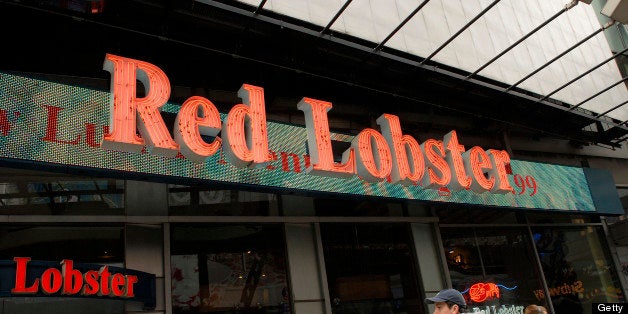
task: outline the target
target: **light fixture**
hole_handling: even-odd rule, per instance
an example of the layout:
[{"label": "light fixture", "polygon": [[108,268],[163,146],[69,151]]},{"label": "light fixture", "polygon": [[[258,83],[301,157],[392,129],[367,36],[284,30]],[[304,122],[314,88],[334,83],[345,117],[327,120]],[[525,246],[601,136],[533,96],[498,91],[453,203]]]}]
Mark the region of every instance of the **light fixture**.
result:
[{"label": "light fixture", "polygon": [[114,256],[110,251],[106,250],[104,250],[102,255],[98,256],[100,258],[105,259],[109,259],[114,257]]}]

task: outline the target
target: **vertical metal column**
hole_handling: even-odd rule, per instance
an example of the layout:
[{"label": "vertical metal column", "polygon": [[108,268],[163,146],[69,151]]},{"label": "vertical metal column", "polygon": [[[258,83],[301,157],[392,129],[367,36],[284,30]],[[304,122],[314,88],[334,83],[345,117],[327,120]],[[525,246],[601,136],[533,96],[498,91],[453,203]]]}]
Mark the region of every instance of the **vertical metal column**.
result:
[{"label": "vertical metal column", "polygon": [[163,269],[164,277],[164,298],[165,314],[172,314],[172,297],[171,284],[172,286],[171,277],[171,267],[170,254],[171,250],[170,245],[170,223],[164,223],[162,228],[163,230],[163,253],[164,271]]},{"label": "vertical metal column", "polygon": [[[442,268],[444,272],[446,287],[448,288],[452,288],[451,276],[449,270],[444,250],[438,250],[440,251],[440,255],[442,266]],[[437,239],[438,244],[437,249],[444,248],[444,246],[440,232],[440,229],[437,222],[436,221],[433,225],[434,229],[434,233]]]},{"label": "vertical metal column", "polygon": [[529,222],[528,218],[529,217],[525,216],[526,221],[526,225],[528,232],[528,237],[531,242],[532,247],[537,268],[540,272],[541,278],[546,300],[549,307],[550,314],[555,312],[552,302],[545,276],[536,246]]},{"label": "vertical metal column", "polygon": [[327,278],[327,273],[325,265],[324,254],[324,250],[323,248],[320,227],[320,223],[314,223],[315,233],[316,240],[315,238],[317,253],[318,261],[320,272],[320,276],[322,292],[324,297],[325,309],[325,313],[332,314],[331,306],[331,302],[329,292],[329,288]]}]

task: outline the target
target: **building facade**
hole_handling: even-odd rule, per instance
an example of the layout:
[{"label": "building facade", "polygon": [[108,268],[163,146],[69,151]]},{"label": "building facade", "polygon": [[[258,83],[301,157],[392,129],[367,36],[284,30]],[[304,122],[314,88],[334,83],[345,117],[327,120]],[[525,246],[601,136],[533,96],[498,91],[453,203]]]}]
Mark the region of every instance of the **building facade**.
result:
[{"label": "building facade", "polygon": [[[628,296],[626,205],[628,190],[628,158],[623,51],[606,43],[609,30],[621,35],[626,26],[596,14],[605,3],[531,4],[518,11],[520,4],[479,1],[456,16],[458,8],[447,2],[396,2],[393,17],[375,1],[294,1],[76,1],[2,1],[0,9],[6,55],[0,63],[0,285],[1,313],[430,313],[434,308],[423,300],[447,286],[465,295],[469,313],[521,313],[528,304],[544,305],[552,313],[593,313],[595,303],[625,303]],[[538,46],[520,43],[544,26],[557,36],[573,26],[583,20],[575,36],[554,37]],[[491,35],[489,54],[483,49],[482,30],[470,28],[478,20]],[[519,32],[492,33],[509,28],[506,21],[527,16],[528,24],[518,20]],[[448,31],[438,30],[433,3],[440,5]],[[569,53],[582,45],[594,52],[580,60]],[[490,67],[492,56],[525,48]],[[427,35],[422,42],[412,36],[421,26]],[[495,9],[501,19],[489,17]],[[553,69],[552,58],[562,65]]]}]

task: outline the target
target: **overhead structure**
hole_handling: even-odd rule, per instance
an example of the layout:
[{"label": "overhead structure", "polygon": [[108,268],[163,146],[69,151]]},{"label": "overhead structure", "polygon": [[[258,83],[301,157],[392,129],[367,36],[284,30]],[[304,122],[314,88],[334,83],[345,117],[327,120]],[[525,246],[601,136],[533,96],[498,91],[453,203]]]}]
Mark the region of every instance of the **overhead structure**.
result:
[{"label": "overhead structure", "polygon": [[[617,140],[628,134],[628,127],[608,114],[616,116],[622,106],[611,107],[607,102],[597,110],[587,109],[592,106],[590,101],[597,101],[598,97],[623,83],[625,79],[610,84],[590,96],[583,96],[572,103],[550,98],[559,94],[563,95],[567,87],[600,69],[608,66],[608,62],[626,53],[627,49],[617,52],[558,87],[547,93],[530,93],[522,84],[564,58],[587,42],[617,23],[614,19],[583,37],[564,50],[519,78],[505,87],[493,80],[479,75],[498,60],[524,43],[581,2],[589,4],[589,1],[572,0],[505,48],[475,69],[466,73],[449,67],[443,68],[434,58],[441,53],[465,32],[469,31],[480,19],[496,8],[500,1],[495,0],[484,6],[452,34],[424,57],[419,56],[415,59],[404,53],[397,53],[395,49],[388,45],[391,40],[418,15],[420,11],[428,6],[429,0],[421,1],[405,15],[399,23],[371,48],[362,40],[343,35],[337,22],[342,19],[352,5],[352,0],[345,0],[333,13],[333,17],[325,22],[322,30],[315,33],[336,44],[342,44],[358,51],[376,53],[381,57],[411,65],[422,71],[432,72],[439,76],[444,75],[453,81],[453,86],[464,93],[477,88],[487,88],[519,98],[524,102],[530,102],[551,107],[550,112],[561,111],[570,118],[560,120],[572,119],[574,123],[568,123],[564,126],[554,125],[557,130],[566,134],[586,128],[592,124],[604,125],[595,137],[590,131],[582,142],[592,144],[601,143],[615,147],[620,145]],[[302,24],[286,20],[275,13],[263,17],[264,21],[287,27],[308,34],[312,33],[311,24],[307,23]],[[226,2],[220,2],[216,0],[197,0],[204,3],[243,14],[241,9]],[[265,1],[251,0],[239,0],[243,3],[257,4],[253,11],[258,12]],[[543,131],[549,134],[555,131],[551,129]],[[493,117],[499,121],[504,117]],[[432,5],[444,5],[437,2]],[[429,31],[415,29],[412,31]],[[359,3],[355,6],[364,5],[364,3]],[[282,12],[278,8],[273,11]]]},{"label": "overhead structure", "polygon": [[[115,20],[107,24],[96,18],[85,17],[80,21],[140,34],[279,69],[313,77],[320,77],[366,91],[396,97],[404,102],[444,110],[476,120],[487,120],[499,125],[527,130],[540,136],[549,135],[577,142],[583,145],[603,144],[619,148],[628,132],[624,102],[628,96],[625,76],[602,76],[605,80],[598,80],[600,72],[609,73],[615,66],[609,62],[626,55],[627,47],[609,56],[604,53],[577,59],[592,41],[598,43],[604,30],[622,20],[616,19],[602,26],[563,34],[571,38],[549,50],[537,51],[527,46],[536,40],[542,45],[552,45],[543,34],[568,12],[590,10],[590,6],[576,6],[580,1],[570,1],[559,8],[555,3],[544,8],[553,7],[555,11],[537,11],[538,15],[547,12],[548,16],[536,16],[509,36],[517,39],[491,42],[492,36],[479,32],[489,41],[475,42],[476,28],[497,33],[498,27],[487,28],[487,22],[492,14],[499,14],[502,19],[517,18],[515,9],[503,6],[522,6],[519,2],[513,3],[496,0],[474,7],[469,4],[451,3],[440,0],[422,0],[410,5],[406,2],[395,2],[396,12],[379,12],[381,2],[362,0],[337,0],[317,3],[320,7],[310,9],[318,2],[258,0],[195,0],[191,10],[183,4],[168,6],[160,2],[136,1],[154,7],[167,16],[180,18],[164,19],[163,25],[136,24],[132,25],[117,25]],[[199,36],[177,31],[181,22],[193,17],[198,24],[215,22],[212,13],[237,17],[237,22],[223,27],[232,33]],[[367,38],[359,37],[360,27],[346,25],[359,18],[367,9],[376,21],[360,24],[377,34]],[[291,60],[282,59],[280,52],[284,45],[300,50],[297,40],[307,42],[310,49],[292,55]],[[462,14],[447,16],[453,11],[444,9],[448,5],[465,6]],[[446,97],[430,97],[420,91],[431,87]],[[441,23],[446,30],[422,27],[435,25],[422,24],[428,17],[432,23]],[[416,42],[410,35],[433,37],[430,42]],[[480,58],[473,46],[482,47],[492,45]],[[284,38],[276,34],[285,35],[286,41],[265,42],[264,38]],[[213,35],[224,36],[221,46],[211,39]],[[458,64],[446,62],[449,55],[459,58]],[[8,6],[30,6],[21,2],[6,2]],[[388,71],[381,76],[373,75],[374,71]],[[583,61],[577,67],[573,66],[573,59]],[[406,50],[400,49],[400,45],[415,45]],[[562,67],[560,75],[553,74],[557,67]],[[509,78],[494,76],[498,71]],[[336,70],[334,66],[349,69],[344,71]],[[33,6],[34,11],[47,9]],[[522,54],[527,60],[517,60]],[[442,11],[444,16],[432,15]],[[568,80],[565,84],[555,78]]]},{"label": "overhead structure", "polygon": [[607,16],[624,24],[628,24],[628,1],[624,0],[608,0],[602,9],[601,13]]}]

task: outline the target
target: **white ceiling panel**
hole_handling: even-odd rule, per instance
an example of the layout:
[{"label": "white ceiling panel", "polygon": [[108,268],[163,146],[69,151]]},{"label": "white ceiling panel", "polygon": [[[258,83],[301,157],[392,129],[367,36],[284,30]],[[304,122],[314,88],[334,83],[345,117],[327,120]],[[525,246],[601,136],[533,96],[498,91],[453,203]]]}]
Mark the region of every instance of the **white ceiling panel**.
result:
[{"label": "white ceiling panel", "polygon": [[[500,53],[564,8],[569,0],[502,0],[431,59],[471,73]],[[558,17],[477,74],[509,84],[513,84],[546,63],[601,27],[592,6],[580,3]],[[422,57],[427,57],[493,1],[489,0],[432,0],[387,42],[385,46]],[[331,28],[334,32],[340,32],[373,42],[374,47],[380,43],[413,11],[424,1],[416,0],[353,0]],[[604,36],[600,33],[522,83],[517,86],[545,96],[552,91],[611,56],[612,52]],[[263,8],[324,27],[342,6],[346,0],[268,0]],[[577,104],[622,78],[615,62],[609,62],[551,97],[572,104]],[[621,84],[585,103],[581,107],[600,114],[628,99],[628,92],[624,84]],[[622,121],[628,120],[628,106],[607,114],[612,117]],[[261,1],[238,0],[257,7]]]}]

